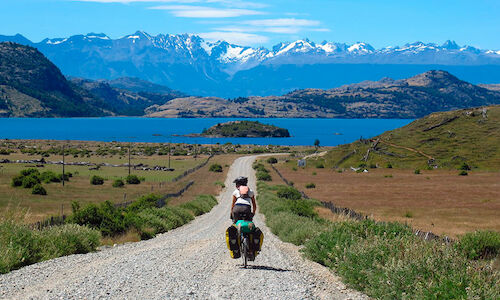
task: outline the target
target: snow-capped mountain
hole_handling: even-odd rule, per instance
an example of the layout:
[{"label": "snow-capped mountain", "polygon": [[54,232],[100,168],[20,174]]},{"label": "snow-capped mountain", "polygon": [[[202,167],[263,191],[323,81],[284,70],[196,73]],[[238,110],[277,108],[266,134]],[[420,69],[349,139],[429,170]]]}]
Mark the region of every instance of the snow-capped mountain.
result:
[{"label": "snow-capped mountain", "polygon": [[[33,43],[18,34],[14,37],[0,36],[0,41],[17,41],[37,48],[58,66],[67,75],[97,79],[111,79],[126,76],[136,77],[162,84],[191,94],[233,97],[251,95],[279,94],[297,88],[315,87],[322,88],[330,88],[344,84],[365,80],[376,80],[388,76],[395,78],[408,77],[434,68],[446,69],[453,73],[455,69],[468,75],[456,74],[472,82],[500,82],[500,50],[483,50],[468,46],[460,46],[452,41],[447,41],[442,45],[419,42],[404,45],[376,49],[367,43],[361,42],[351,44],[327,42],[316,43],[307,39],[279,43],[270,49],[249,47],[231,44],[225,41],[209,42],[196,35],[188,34],[161,34],[154,36],[142,31],[116,39],[112,39],[104,34],[91,33],[63,38],[46,39],[38,43]],[[489,71],[485,72],[484,68],[494,68],[493,72]]]}]

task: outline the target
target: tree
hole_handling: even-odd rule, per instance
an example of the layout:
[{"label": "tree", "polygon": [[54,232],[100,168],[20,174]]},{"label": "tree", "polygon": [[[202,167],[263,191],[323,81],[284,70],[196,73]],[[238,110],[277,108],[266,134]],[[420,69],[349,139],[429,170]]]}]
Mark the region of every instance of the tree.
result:
[{"label": "tree", "polygon": [[320,146],[320,141],[321,140],[317,139],[314,141],[314,145],[316,148],[317,150]]}]

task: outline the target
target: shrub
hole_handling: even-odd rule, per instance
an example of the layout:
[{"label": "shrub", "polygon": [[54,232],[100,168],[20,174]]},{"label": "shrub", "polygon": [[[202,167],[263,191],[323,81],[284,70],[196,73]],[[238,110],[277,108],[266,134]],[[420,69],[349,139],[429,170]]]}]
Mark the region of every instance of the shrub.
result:
[{"label": "shrub", "polygon": [[125,232],[127,228],[125,221],[120,209],[114,207],[113,203],[106,201],[98,205],[94,204],[90,204],[83,208],[75,210],[69,221],[76,224],[90,226],[88,227],[100,230],[103,235],[109,236]]},{"label": "shrub", "polygon": [[420,174],[421,174],[421,173],[420,169],[415,169],[414,172],[414,174],[418,174],[416,175]]},{"label": "shrub", "polygon": [[124,187],[125,184],[124,184],[123,180],[119,179],[115,179],[117,180],[114,180],[112,186],[116,188]]},{"label": "shrub", "polygon": [[198,216],[205,213],[209,212],[217,203],[216,198],[211,195],[199,195],[193,200],[183,204],[180,207],[184,208],[191,211],[195,216]]},{"label": "shrub", "polygon": [[314,188],[317,186],[313,183],[308,183],[304,186],[308,189]]},{"label": "shrub", "polygon": [[127,184],[140,184],[141,182],[141,181],[137,175],[131,174],[126,177],[126,180]]},{"label": "shrub", "polygon": [[23,176],[22,183],[22,187],[25,188],[32,188],[36,185],[40,183],[40,182],[39,178],[33,175],[29,175],[24,177]]},{"label": "shrub", "polygon": [[225,184],[221,181],[217,181],[213,184],[219,186],[222,188],[225,188]]},{"label": "shrub", "polygon": [[90,183],[93,185],[103,185],[104,183],[104,178],[97,175],[93,175],[90,180]]},{"label": "shrub", "polygon": [[40,180],[44,182],[44,183],[59,182],[61,181],[61,178],[51,171],[45,171],[40,174]]},{"label": "shrub", "polygon": [[284,186],[282,185],[277,187],[277,191],[276,195],[281,198],[289,199],[294,200],[298,200],[302,198],[302,196],[300,192],[296,189],[292,187],[288,186]]},{"label": "shrub", "polygon": [[267,163],[271,164],[275,164],[279,161],[274,157],[270,157],[267,159]]},{"label": "shrub", "polygon": [[370,163],[369,168],[373,169],[378,167],[377,166],[375,163],[374,163]]},{"label": "shrub", "polygon": [[18,176],[14,176],[16,177],[12,178],[11,186],[14,187],[18,187],[22,186],[24,176],[20,175]]},{"label": "shrub", "polygon": [[257,180],[266,181],[271,181],[272,179],[271,175],[267,172],[262,171],[258,171],[256,174],[256,176]]},{"label": "shrub", "polygon": [[221,165],[219,164],[215,164],[217,163],[213,164],[212,164],[209,169],[209,171],[214,172],[222,172],[223,170]]},{"label": "shrub", "polygon": [[315,167],[319,169],[321,169],[325,168],[323,163],[317,163]]},{"label": "shrub", "polygon": [[471,168],[468,164],[464,162],[458,169],[458,170],[462,170],[467,171],[471,170]]},{"label": "shrub", "polygon": [[500,233],[493,231],[477,231],[475,232],[466,234],[461,237],[459,242],[455,244],[455,247],[469,259],[475,259],[493,257],[497,255],[500,251]]},{"label": "shrub", "polygon": [[157,194],[149,194],[147,195],[142,196],[137,200],[135,201],[127,207],[126,211],[138,211],[150,208],[157,207],[159,202],[161,198],[161,196]]},{"label": "shrub", "polygon": [[40,173],[37,169],[33,168],[31,168],[27,169],[21,170],[20,174],[23,176],[31,176],[29,175],[39,176],[40,174]]},{"label": "shrub", "polygon": [[293,171],[297,171],[298,169],[298,168],[294,166],[293,168],[292,166],[292,169]]},{"label": "shrub", "polygon": [[386,168],[393,168],[392,164],[391,163],[387,163],[386,166]]},{"label": "shrub", "polygon": [[33,188],[32,190],[32,194],[41,195],[47,195],[47,192],[45,188],[40,184],[36,184]]},{"label": "shrub", "polygon": [[39,258],[37,254],[36,240],[32,231],[25,226],[17,224],[10,220],[0,222],[0,274],[6,273],[14,269],[37,262]]},{"label": "shrub", "polygon": [[458,175],[461,176],[467,176],[468,174],[468,172],[464,170],[460,171]]}]

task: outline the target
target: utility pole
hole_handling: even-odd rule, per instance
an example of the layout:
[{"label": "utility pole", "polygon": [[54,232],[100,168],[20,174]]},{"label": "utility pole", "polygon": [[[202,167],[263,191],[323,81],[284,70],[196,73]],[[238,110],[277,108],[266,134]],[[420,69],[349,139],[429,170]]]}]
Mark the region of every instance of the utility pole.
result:
[{"label": "utility pole", "polygon": [[62,165],[62,185],[65,186],[65,146],[63,143],[62,150],[63,154]]},{"label": "utility pole", "polygon": [[171,168],[170,163],[171,148],[171,144],[169,141],[168,151],[169,149],[168,154],[168,169],[169,169]]},{"label": "utility pole", "polygon": [[129,143],[128,160],[128,175],[131,175],[131,143]]}]

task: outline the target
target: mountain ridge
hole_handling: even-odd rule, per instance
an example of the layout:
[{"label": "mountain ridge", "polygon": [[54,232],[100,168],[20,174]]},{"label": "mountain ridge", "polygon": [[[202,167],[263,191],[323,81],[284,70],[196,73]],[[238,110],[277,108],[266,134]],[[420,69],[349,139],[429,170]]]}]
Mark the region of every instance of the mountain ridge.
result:
[{"label": "mountain ridge", "polygon": [[[306,39],[279,43],[269,49],[261,47],[257,48],[232,44],[224,41],[208,42],[198,36],[190,34],[160,34],[153,36],[141,30],[117,39],[112,39],[101,33],[92,33],[62,38],[45,39],[37,43],[29,42],[30,46],[36,47],[60,68],[66,76],[111,80],[121,77],[136,77],[194,95],[227,97],[250,96],[262,96],[285,93],[294,89],[311,87],[324,89],[365,80],[377,80],[385,76],[402,79],[433,69],[444,69],[474,83],[500,83],[500,51],[479,49],[471,46],[460,46],[450,40],[441,45],[419,42],[399,46],[376,49],[364,42],[352,44],[329,42],[316,43]],[[15,37],[0,36],[0,40],[11,39]],[[25,38],[19,35],[14,38],[20,42]]]}]

